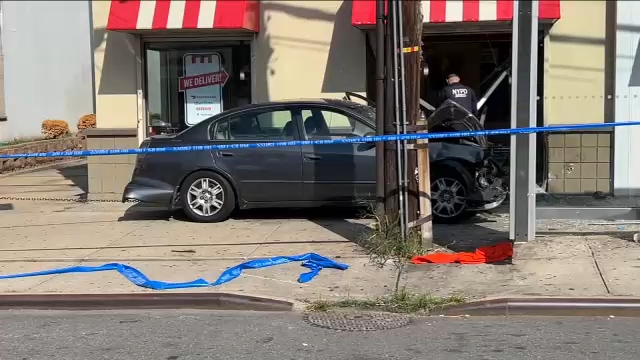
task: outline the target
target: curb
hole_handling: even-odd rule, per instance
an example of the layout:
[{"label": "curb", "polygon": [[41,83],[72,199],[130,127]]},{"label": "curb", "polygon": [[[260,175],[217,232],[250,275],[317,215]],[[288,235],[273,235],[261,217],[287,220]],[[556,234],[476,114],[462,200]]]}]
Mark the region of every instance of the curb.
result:
[{"label": "curb", "polygon": [[584,316],[595,317],[608,316],[631,317],[640,317],[640,298],[559,298],[548,297],[544,298],[504,298],[474,301],[465,304],[448,307],[433,311],[432,315],[439,316],[541,316]]},{"label": "curb", "polygon": [[70,167],[88,161],[85,159],[73,159],[71,160],[63,161],[51,163],[49,164],[45,164],[41,166],[36,166],[14,171],[4,173],[0,173],[0,178],[5,178],[13,176],[28,174],[41,171],[53,169]]},{"label": "curb", "polygon": [[147,310],[156,309],[241,310],[248,311],[274,311],[278,312],[293,311],[295,305],[290,302],[265,298],[224,293],[138,293],[136,294],[30,294],[0,295],[0,310],[122,310],[143,309]]}]

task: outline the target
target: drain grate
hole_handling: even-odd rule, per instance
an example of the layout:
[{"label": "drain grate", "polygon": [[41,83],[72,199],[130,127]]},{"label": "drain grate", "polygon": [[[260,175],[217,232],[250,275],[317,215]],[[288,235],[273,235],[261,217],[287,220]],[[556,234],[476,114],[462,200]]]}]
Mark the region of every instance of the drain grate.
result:
[{"label": "drain grate", "polygon": [[378,313],[324,312],[312,312],[304,314],[304,321],[311,325],[327,329],[346,331],[373,331],[399,328],[408,325],[411,321],[410,317],[402,314],[384,313]]}]

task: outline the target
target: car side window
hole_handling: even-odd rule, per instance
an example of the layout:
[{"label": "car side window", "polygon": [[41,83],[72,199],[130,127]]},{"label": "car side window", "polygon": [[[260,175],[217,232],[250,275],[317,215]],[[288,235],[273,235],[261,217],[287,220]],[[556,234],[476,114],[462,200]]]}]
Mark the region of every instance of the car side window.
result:
[{"label": "car side window", "polygon": [[210,136],[211,140],[261,141],[287,141],[294,140],[297,133],[297,129],[290,110],[276,110],[272,111],[245,113],[241,115],[232,117],[218,122],[214,125]]},{"label": "car side window", "polygon": [[361,137],[370,135],[375,130],[361,121],[342,113],[330,110],[310,108],[302,110],[301,114],[304,122],[304,131],[306,138],[311,140],[318,139],[340,139],[354,137]]}]

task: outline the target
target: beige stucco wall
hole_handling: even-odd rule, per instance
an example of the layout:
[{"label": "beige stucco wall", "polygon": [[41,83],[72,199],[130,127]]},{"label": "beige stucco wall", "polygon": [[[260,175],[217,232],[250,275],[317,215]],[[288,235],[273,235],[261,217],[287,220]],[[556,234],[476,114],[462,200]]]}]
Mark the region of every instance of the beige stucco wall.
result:
[{"label": "beige stucco wall", "polygon": [[[366,93],[365,34],[351,25],[351,1],[261,1],[261,30],[254,42],[253,77],[253,100],[259,102],[272,100],[298,98],[342,97],[345,91]],[[98,128],[137,128],[138,114],[143,112],[137,96],[140,54],[139,36],[105,31],[110,7],[110,1],[93,1],[94,45],[96,88],[96,106]]]},{"label": "beige stucco wall", "polygon": [[137,80],[140,57],[140,48],[138,37],[129,34],[117,32],[109,32],[105,31],[110,7],[110,1],[92,1],[93,13],[93,24],[94,28],[93,41],[95,68],[96,109],[97,123],[98,128],[136,128],[138,116]]},{"label": "beige stucco wall", "polygon": [[261,31],[255,45],[255,61],[254,66],[256,73],[254,86],[255,101],[261,101],[297,98],[342,97],[345,91],[364,93],[366,89],[365,47],[366,41],[364,33],[351,25],[351,1],[301,1],[264,1],[260,3],[262,15]]},{"label": "beige stucco wall", "polygon": [[556,22],[546,40],[545,49],[545,122],[549,124],[599,123],[604,121],[605,14],[606,1],[561,1],[561,19]]}]

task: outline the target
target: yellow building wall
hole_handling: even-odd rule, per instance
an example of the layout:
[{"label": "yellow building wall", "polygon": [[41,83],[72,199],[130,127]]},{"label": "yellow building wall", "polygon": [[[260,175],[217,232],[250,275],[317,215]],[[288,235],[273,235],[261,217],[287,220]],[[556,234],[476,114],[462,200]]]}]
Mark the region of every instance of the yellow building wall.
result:
[{"label": "yellow building wall", "polygon": [[94,34],[93,38],[95,77],[97,128],[137,128],[139,102],[137,97],[138,81],[138,69],[141,57],[139,40],[138,36],[120,32],[105,31],[110,7],[110,1],[92,1]]},{"label": "yellow building wall", "polygon": [[254,66],[256,73],[254,88],[255,100],[259,102],[271,100],[299,98],[343,97],[345,90],[364,94],[366,90],[365,33],[351,25],[352,1],[297,1],[264,1],[260,3],[262,15],[261,28],[256,41]]},{"label": "yellow building wall", "polygon": [[545,122],[550,125],[588,123],[604,123],[604,104],[605,98],[604,87],[605,49],[605,1],[574,1],[562,0],[561,5],[561,19],[556,22],[545,41]]},{"label": "yellow building wall", "polygon": [[[256,35],[253,47],[253,102],[261,102],[273,100],[300,98],[343,97],[345,90],[364,94],[366,90],[365,37],[364,33],[351,25],[351,1],[334,0],[330,1],[261,1],[261,32]],[[136,128],[138,116],[144,112],[137,96],[141,69],[140,36],[105,30],[110,7],[110,1],[92,1],[93,11],[97,122],[98,128]],[[215,35],[202,33],[205,37]]]}]

